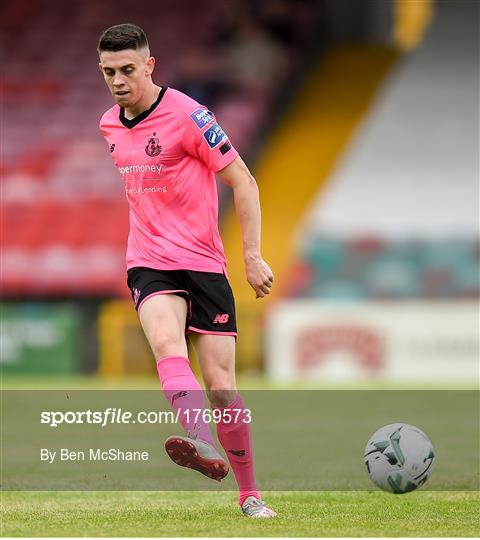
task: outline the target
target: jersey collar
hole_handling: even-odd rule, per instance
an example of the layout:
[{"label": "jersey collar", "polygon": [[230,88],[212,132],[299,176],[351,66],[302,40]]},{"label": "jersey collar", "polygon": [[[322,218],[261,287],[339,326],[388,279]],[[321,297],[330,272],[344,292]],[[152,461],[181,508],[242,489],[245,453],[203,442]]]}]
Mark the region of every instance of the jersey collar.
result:
[{"label": "jersey collar", "polygon": [[152,113],[161,101],[167,89],[167,87],[162,86],[158,97],[155,101],[150,108],[144,111],[135,117],[131,119],[126,119],[124,108],[120,108],[119,120],[126,128],[130,129],[132,128],[145,119]]}]

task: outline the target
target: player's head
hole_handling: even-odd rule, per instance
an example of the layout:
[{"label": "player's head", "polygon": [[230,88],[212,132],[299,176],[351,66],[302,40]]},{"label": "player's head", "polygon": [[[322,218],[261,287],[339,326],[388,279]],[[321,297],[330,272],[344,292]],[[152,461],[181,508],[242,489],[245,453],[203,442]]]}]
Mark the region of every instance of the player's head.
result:
[{"label": "player's head", "polygon": [[97,49],[99,54],[100,61],[99,66],[109,89],[117,104],[123,107],[133,106],[141,99],[145,91],[152,83],[151,77],[155,64],[155,59],[151,57],[146,34],[141,28],[133,24],[119,24],[111,27],[104,31],[100,37]]}]

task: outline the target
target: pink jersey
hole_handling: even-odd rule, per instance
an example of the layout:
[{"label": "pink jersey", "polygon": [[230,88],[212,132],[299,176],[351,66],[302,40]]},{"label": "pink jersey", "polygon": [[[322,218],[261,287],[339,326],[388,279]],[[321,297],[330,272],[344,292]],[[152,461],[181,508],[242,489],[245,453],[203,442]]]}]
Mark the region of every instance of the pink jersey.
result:
[{"label": "pink jersey", "polygon": [[100,130],[107,141],[115,164],[124,179],[126,195],[130,206],[130,229],[127,252],[127,269],[138,266],[167,270],[191,270],[222,273],[225,269],[226,263],[222,242],[218,230],[218,200],[215,173],[230,164],[238,155],[212,113],[184,94],[171,88],[162,88],[159,97],[149,110],[131,120],[125,118],[119,106],[115,105],[101,117]]}]

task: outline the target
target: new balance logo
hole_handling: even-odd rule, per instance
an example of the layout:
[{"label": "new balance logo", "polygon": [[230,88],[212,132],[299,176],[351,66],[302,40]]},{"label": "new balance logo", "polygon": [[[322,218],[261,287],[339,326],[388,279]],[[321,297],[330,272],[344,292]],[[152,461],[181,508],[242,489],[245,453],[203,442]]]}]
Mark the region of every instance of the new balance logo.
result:
[{"label": "new balance logo", "polygon": [[187,394],[187,392],[185,391],[180,391],[172,396],[172,406],[174,401],[181,397],[185,397]]},{"label": "new balance logo", "polygon": [[217,314],[214,319],[213,322],[215,324],[224,324],[228,323],[229,319],[229,314]]},{"label": "new balance logo", "polygon": [[236,456],[240,457],[245,455],[245,450],[236,450],[230,449],[228,452]]}]

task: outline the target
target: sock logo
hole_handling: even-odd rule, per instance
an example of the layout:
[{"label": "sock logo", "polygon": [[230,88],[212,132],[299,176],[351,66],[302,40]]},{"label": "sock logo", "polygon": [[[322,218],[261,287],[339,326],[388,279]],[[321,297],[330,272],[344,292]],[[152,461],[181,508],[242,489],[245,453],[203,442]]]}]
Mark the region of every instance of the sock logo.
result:
[{"label": "sock logo", "polygon": [[228,450],[228,452],[236,456],[240,457],[245,455],[245,450],[237,450],[232,449]]},{"label": "sock logo", "polygon": [[174,402],[177,398],[184,397],[187,395],[187,392],[185,391],[180,391],[172,396],[172,406]]},{"label": "sock logo", "polygon": [[229,314],[217,314],[214,319],[213,322],[215,324],[224,324],[228,322],[229,320]]}]

